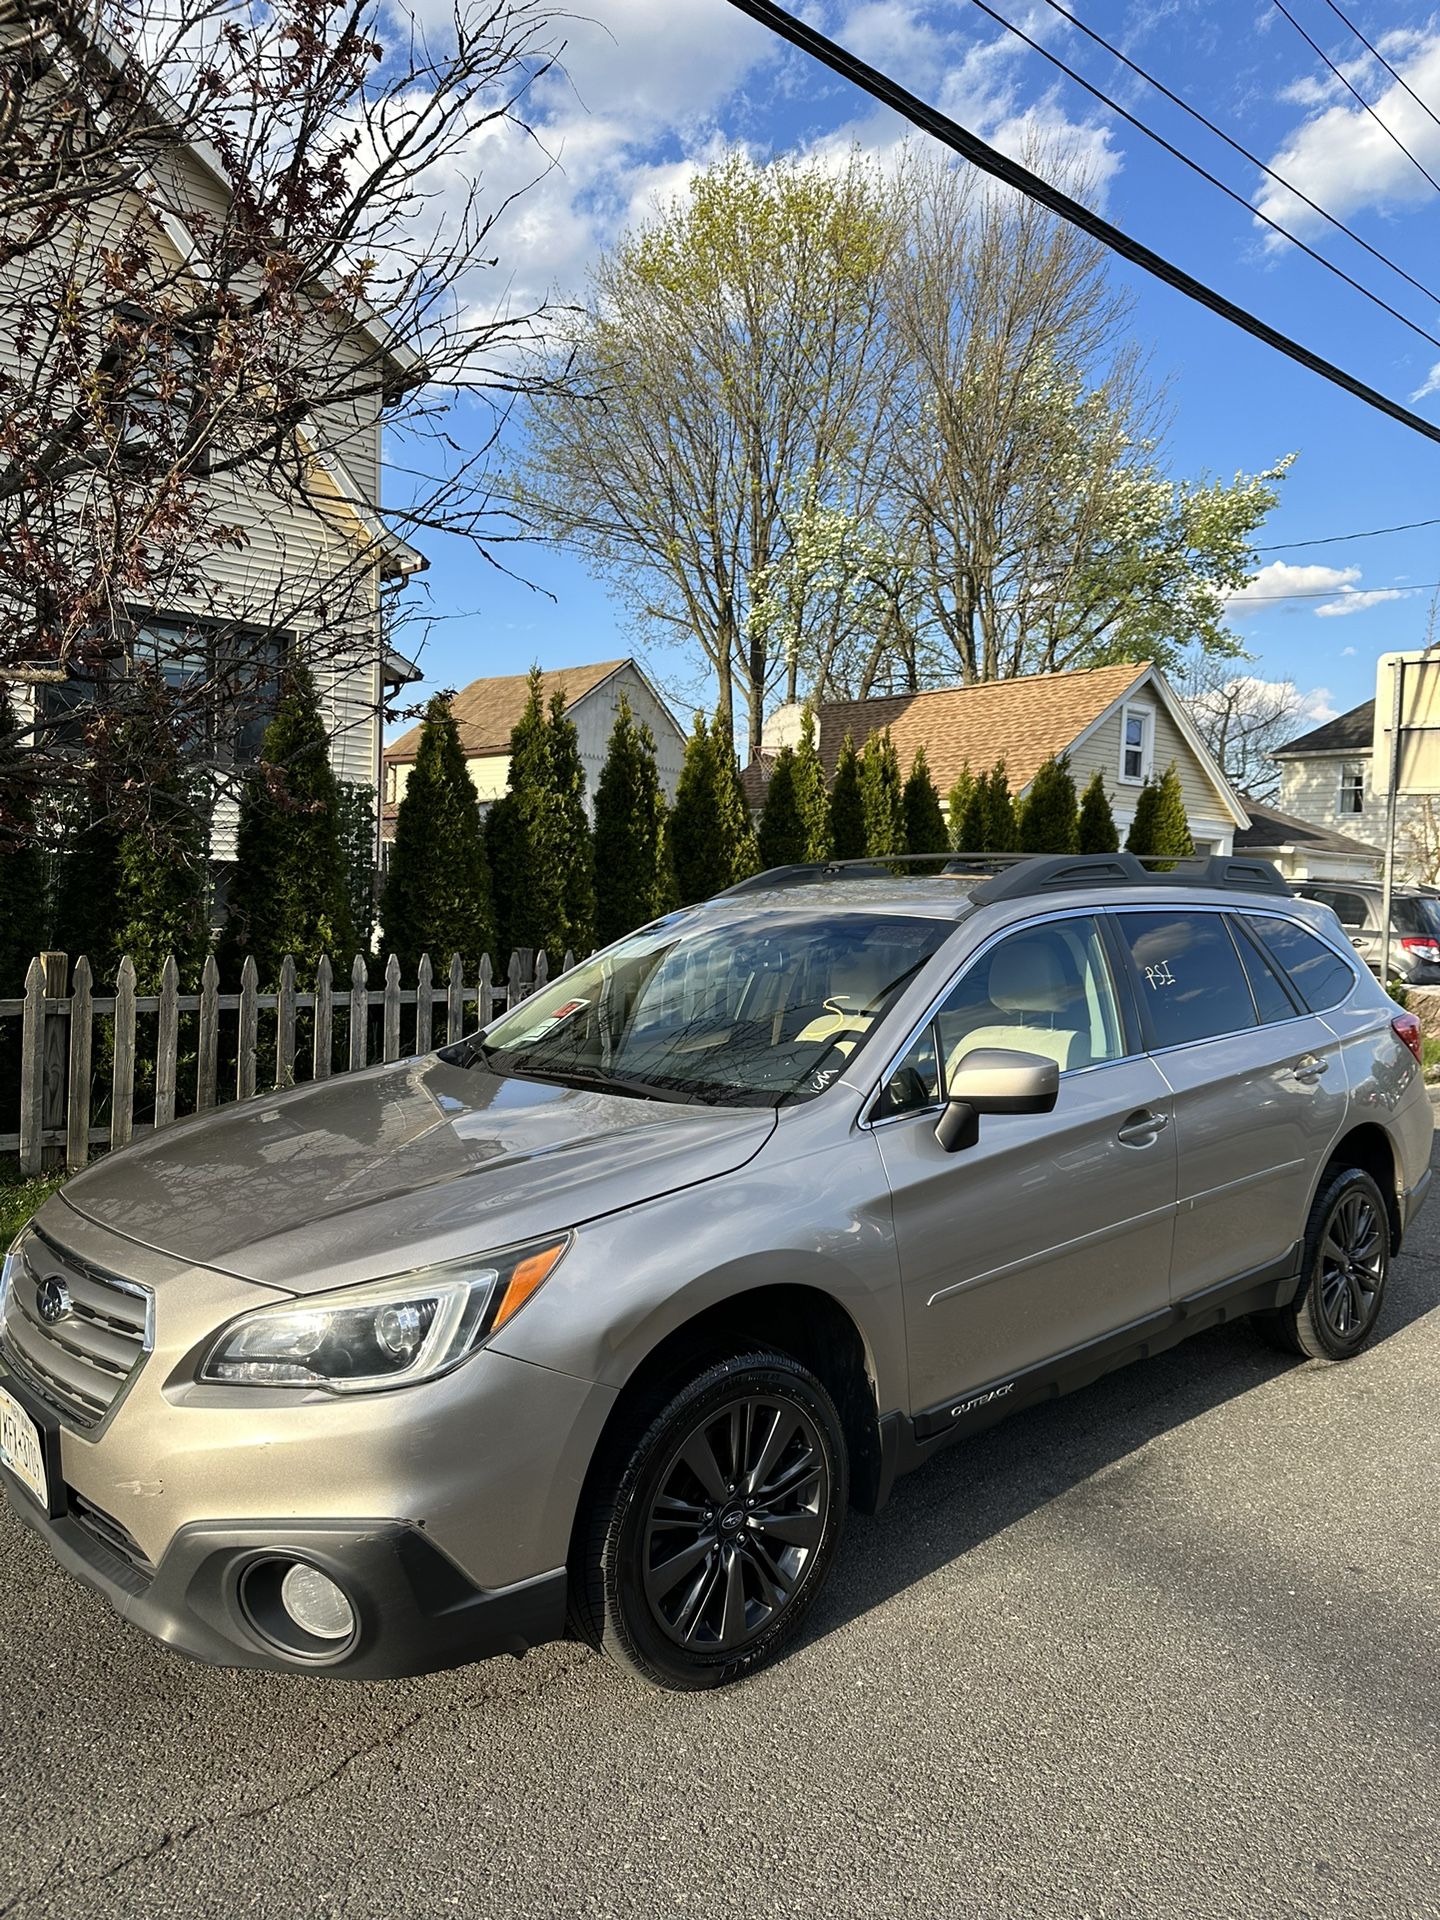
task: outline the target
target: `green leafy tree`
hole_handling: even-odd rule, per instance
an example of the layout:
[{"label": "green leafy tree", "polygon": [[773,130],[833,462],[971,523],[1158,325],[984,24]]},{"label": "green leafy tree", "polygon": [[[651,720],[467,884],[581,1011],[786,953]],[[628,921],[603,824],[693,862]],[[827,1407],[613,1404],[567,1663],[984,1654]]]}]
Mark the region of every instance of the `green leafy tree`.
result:
[{"label": "green leafy tree", "polygon": [[983,809],[984,831],[984,850],[991,852],[1011,852],[1016,850],[1017,834],[1014,803],[1010,791],[1005,761],[1001,758],[986,776]]},{"label": "green leafy tree", "polygon": [[127,807],[116,845],[113,947],[116,959],[128,953],[135,966],[137,991],[149,995],[158,991],[166,957],[174,956],[181,981],[190,986],[197,978],[210,944],[206,813],[193,776],[181,759],[173,733],[166,740],[147,730],[144,758],[146,780],[143,803]]},{"label": "green leafy tree", "polygon": [[826,860],[831,856],[830,798],[816,739],[816,721],[813,709],[808,706],[803,711],[800,740],[795,750],[794,781],[796,801],[805,830],[805,850],[802,858],[812,861]]},{"label": "green leafy tree", "polygon": [[349,884],[351,919],[359,951],[368,951],[374,934],[376,913],[376,843],[375,790],[367,782],[338,781],[341,838]]},{"label": "green leafy tree", "polygon": [[983,775],[978,780],[966,763],[949,793],[947,805],[947,822],[952,849],[963,852],[978,852],[983,838],[983,802],[984,796]]},{"label": "green leafy tree", "polygon": [[780,749],[771,770],[758,829],[758,855],[762,871],[808,859],[808,837],[796,787],[796,754],[794,748],[786,744]]},{"label": "green leafy tree", "polygon": [[1088,782],[1081,799],[1078,822],[1077,847],[1081,854],[1116,852],[1119,848],[1119,839],[1102,774],[1097,770]]},{"label": "green leafy tree", "polygon": [[422,954],[429,953],[436,976],[443,978],[453,953],[460,954],[467,978],[475,978],[483,954],[493,953],[495,942],[489,870],[477,794],[467,766],[457,725],[448,699],[437,693],[427,705],[416,755],[396,814],[395,833],[382,903],[385,947],[396,955],[406,979],[415,975]]},{"label": "green leafy tree", "polygon": [[863,858],[867,851],[866,824],[860,772],[860,761],[851,735],[847,733],[840,748],[830,795],[829,819],[832,854],[835,859]]},{"label": "green leafy tree", "polygon": [[1167,871],[1171,862],[1194,852],[1177,771],[1173,761],[1158,781],[1148,780],[1137,799],[1136,811],[1126,842],[1127,850],[1137,855],[1156,858],[1158,871]]},{"label": "green leafy tree", "polygon": [[666,861],[666,807],[656,763],[654,738],[648,726],[635,721],[626,696],[622,693],[597,789],[593,840],[595,880],[595,938],[603,947],[665,911],[674,885]]},{"label": "green leafy tree", "polygon": [[928,767],[928,761],[923,745],[917,750],[904,791],[905,833],[908,850],[912,853],[942,853],[949,850],[949,836],[938,793]]},{"label": "green leafy tree", "polygon": [[720,718],[709,724],[698,712],[686,751],[670,822],[669,844],[679,902],[686,905],[710,897],[757,870],[758,851],[728,731]]},{"label": "green leafy tree", "polygon": [[276,716],[264,734],[260,763],[247,778],[240,800],[236,864],[229,889],[228,918],[222,948],[227,973],[237,975],[246,956],[253,957],[263,985],[276,983],[284,955],[291,954],[302,976],[312,971],[323,954],[347,968],[356,943],[350,910],[350,882],[342,839],[340,798],[313,676],[302,663],[292,663],[286,672]]},{"label": "green leafy tree", "polygon": [[23,749],[21,732],[4,691],[0,686],[0,995],[18,995],[22,990],[30,961],[45,944],[45,872],[35,819],[34,772]]},{"label": "green leafy tree", "polygon": [[549,712],[551,776],[559,804],[561,834],[559,852],[561,868],[560,889],[564,920],[564,942],[554,959],[561,959],[567,947],[577,959],[589,953],[595,944],[595,881],[591,830],[585,803],[585,775],[575,725],[566,715],[564,693],[558,690],[551,697]]},{"label": "green leafy tree", "polygon": [[1078,816],[1075,786],[1066,758],[1051,756],[1037,770],[1019,814],[1017,840],[1019,852],[1073,854],[1078,846]]},{"label": "green leafy tree", "polygon": [[904,792],[897,753],[888,728],[869,737],[860,759],[860,784],[867,853],[873,855],[906,853]]}]

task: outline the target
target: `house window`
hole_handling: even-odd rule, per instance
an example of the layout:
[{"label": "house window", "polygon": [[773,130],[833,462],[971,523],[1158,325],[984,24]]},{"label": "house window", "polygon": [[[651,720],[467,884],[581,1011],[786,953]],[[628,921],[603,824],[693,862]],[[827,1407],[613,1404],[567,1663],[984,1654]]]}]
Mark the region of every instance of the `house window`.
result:
[{"label": "house window", "polygon": [[[112,404],[121,454],[131,460],[176,458],[185,443],[196,403],[201,371],[199,345],[193,336],[128,306],[119,309],[115,350],[127,364],[127,376],[117,381]],[[207,464],[202,454],[189,463],[192,473],[204,473]]]},{"label": "house window", "polygon": [[1154,709],[1145,706],[1127,705],[1121,709],[1122,739],[1119,775],[1121,781],[1130,784],[1142,784],[1150,777],[1153,755]]},{"label": "house window", "polygon": [[1343,814],[1357,814],[1363,811],[1364,799],[1364,766],[1359,763],[1345,763],[1341,770],[1339,810]]}]

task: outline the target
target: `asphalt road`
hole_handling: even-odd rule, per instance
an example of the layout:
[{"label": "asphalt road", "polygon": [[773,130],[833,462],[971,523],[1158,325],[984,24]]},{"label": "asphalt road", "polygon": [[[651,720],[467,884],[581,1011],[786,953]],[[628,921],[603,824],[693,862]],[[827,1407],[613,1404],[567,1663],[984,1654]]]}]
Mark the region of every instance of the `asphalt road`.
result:
[{"label": "asphalt road", "polygon": [[1382,1341],[1345,1368],[1285,1363],[1242,1328],[1218,1332],[990,1432],[903,1483],[883,1516],[853,1523],[806,1642],[783,1665],[719,1696],[652,1693],[569,1645],[424,1681],[361,1686],[211,1671],[156,1649],[50,1564],[7,1515],[0,1519],[0,1915],[29,1920],[124,1916],[344,1915],[350,1920],[449,1915],[911,1915],[972,1920],[1359,1915],[1438,1920],[1440,1882],[1440,1201],[1432,1203],[1396,1268]]}]

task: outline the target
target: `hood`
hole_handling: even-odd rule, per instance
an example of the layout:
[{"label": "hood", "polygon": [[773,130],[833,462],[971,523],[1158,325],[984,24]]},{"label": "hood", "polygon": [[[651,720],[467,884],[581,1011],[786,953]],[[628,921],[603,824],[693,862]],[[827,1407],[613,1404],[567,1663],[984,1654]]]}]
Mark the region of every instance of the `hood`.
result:
[{"label": "hood", "polygon": [[238,1104],[182,1123],[99,1162],[66,1184],[60,1199],[93,1222],[178,1259],[301,1293],[361,1281],[546,1235],[732,1171],[754,1156],[774,1128],[774,1110],[684,1106],[504,1077],[429,1056]]}]

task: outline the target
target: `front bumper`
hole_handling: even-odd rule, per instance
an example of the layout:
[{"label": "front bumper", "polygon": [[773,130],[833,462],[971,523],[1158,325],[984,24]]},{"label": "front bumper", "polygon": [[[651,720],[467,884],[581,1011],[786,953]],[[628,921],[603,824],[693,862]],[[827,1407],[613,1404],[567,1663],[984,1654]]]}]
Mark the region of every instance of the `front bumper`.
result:
[{"label": "front bumper", "polygon": [[[488,1591],[475,1586],[417,1527],[394,1521],[222,1522],[189,1524],[173,1538],[158,1567],[151,1569],[116,1528],[108,1540],[97,1529],[92,1508],[79,1504],[49,1519],[22,1488],[8,1488],[12,1512],[43,1539],[54,1560],[104,1596],[117,1612],[157,1640],[193,1658],[221,1666],[321,1672],[356,1680],[391,1678],[436,1671],[500,1653],[516,1654],[564,1634],[567,1574],[563,1566],[516,1585]],[[269,1637],[252,1619],[240,1597],[246,1571],[273,1560],[299,1560],[316,1567],[343,1587],[358,1622],[353,1637],[336,1651],[302,1652]]]}]

